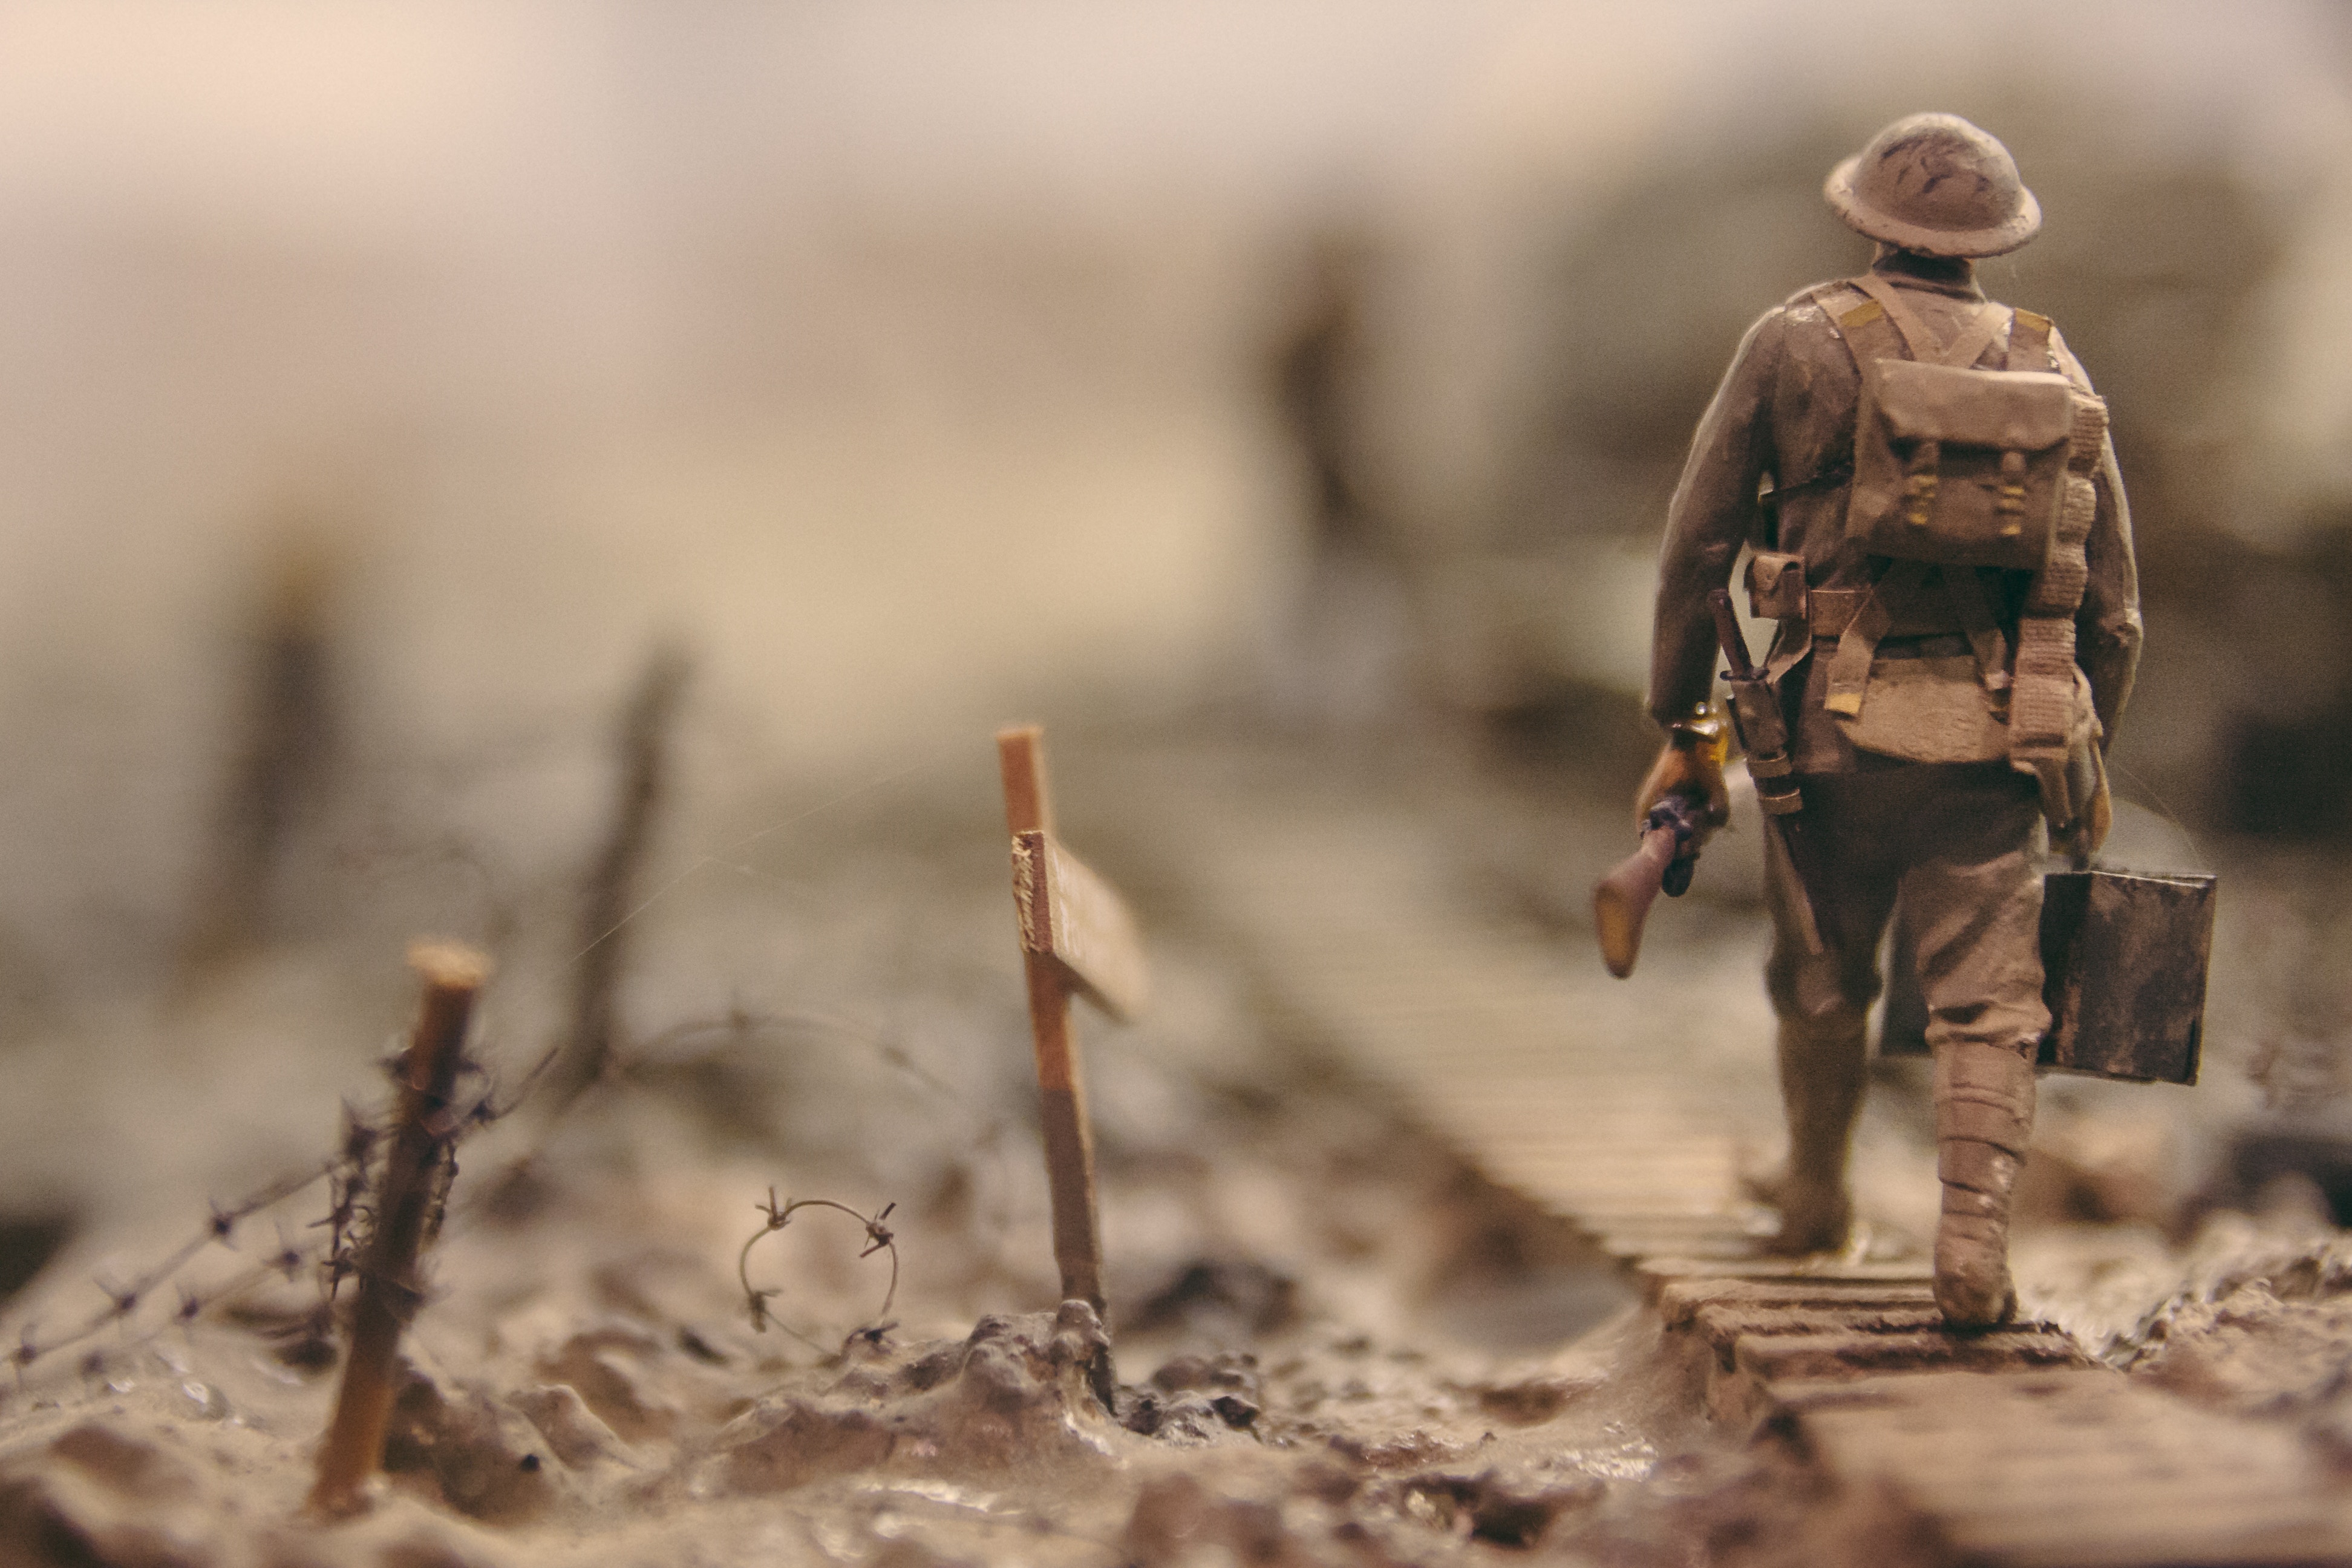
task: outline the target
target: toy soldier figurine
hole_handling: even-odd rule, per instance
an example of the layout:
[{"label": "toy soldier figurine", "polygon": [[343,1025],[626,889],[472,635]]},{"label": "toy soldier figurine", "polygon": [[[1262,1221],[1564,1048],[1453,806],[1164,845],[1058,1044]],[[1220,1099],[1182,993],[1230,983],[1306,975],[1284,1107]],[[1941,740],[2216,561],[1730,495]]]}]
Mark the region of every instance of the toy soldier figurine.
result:
[{"label": "toy soldier figurine", "polygon": [[1754,682],[1735,682],[1735,716],[1769,816],[1767,884],[1775,937],[1767,972],[1790,1146],[1787,1168],[1766,1184],[1782,1215],[1776,1249],[1795,1254],[1840,1247],[1849,1234],[1848,1148],[1864,1080],[1866,1010],[1881,988],[1876,955],[1896,906],[1916,942],[1918,983],[1927,1009],[1943,1204],[1934,1258],[1936,1300],[1953,1326],[1990,1327],[2015,1312],[2006,1247],[2011,1192],[2029,1142],[2037,1047],[2049,1024],[2039,950],[2042,839],[2084,861],[2109,820],[2103,753],[2129,693],[2141,635],[2128,514],[2100,401],[2047,317],[1985,300],[1970,259],[2015,250],[2038,232],[2041,210],[2000,142],[1951,114],[1919,114],[1888,126],[1828,177],[1829,205],[1879,248],[1867,274],[1801,291],[1752,326],[1698,427],[1669,513],[1656,608],[1649,710],[1672,737],[1642,787],[1641,810],[1679,795],[1720,826],[1725,798],[1707,703],[1719,643],[1709,601],[1748,547],[1750,605],[1778,629]]}]

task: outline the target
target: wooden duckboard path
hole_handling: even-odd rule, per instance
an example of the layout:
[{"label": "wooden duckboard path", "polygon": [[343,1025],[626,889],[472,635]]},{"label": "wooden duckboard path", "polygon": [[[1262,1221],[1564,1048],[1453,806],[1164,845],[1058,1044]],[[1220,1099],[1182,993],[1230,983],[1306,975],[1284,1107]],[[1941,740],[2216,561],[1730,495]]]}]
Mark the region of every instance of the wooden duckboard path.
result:
[{"label": "wooden duckboard path", "polygon": [[1764,1041],[1736,1061],[1658,1060],[1659,1019],[1640,1013],[1674,1003],[1671,977],[1645,991],[1603,978],[1597,955],[1453,915],[1427,857],[1394,838],[1394,818],[1352,817],[1328,805],[1284,819],[1257,806],[1225,815],[1194,794],[1182,872],[1198,909],[1246,952],[1271,1002],[1299,1031],[1376,1081],[1492,1179],[1575,1224],[1633,1272],[1660,1312],[1713,1416],[1788,1434],[1847,1493],[1890,1497],[1917,1516],[1953,1564],[2102,1565],[2352,1563],[2352,1514],[2345,1489],[2292,1432],[2213,1414],[2089,1363],[2067,1335],[2041,1323],[1965,1336],[1944,1330],[1916,1243],[1881,1223],[1852,1257],[1787,1259],[1761,1250],[1772,1217],[1740,1191],[1735,1129],[1779,1102]]},{"label": "wooden duckboard path", "polygon": [[1780,1386],[1779,1422],[1850,1489],[1879,1484],[1934,1521],[1954,1562],[2025,1568],[2188,1568],[2211,1564],[2342,1564],[2352,1558],[2343,1489],[2292,1429],[2208,1411],[2105,1370],[1990,1376],[1948,1372]]}]

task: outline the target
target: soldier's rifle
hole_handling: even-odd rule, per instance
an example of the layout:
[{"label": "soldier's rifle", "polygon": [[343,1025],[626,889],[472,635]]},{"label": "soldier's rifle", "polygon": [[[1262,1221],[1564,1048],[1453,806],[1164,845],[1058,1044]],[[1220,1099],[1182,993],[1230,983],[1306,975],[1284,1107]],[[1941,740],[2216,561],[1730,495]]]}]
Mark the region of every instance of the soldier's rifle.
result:
[{"label": "soldier's rifle", "polygon": [[1660,892],[1675,898],[1689,890],[1696,867],[1704,805],[1680,794],[1667,794],[1650,808],[1642,829],[1641,847],[1596,884],[1594,894],[1595,924],[1604,961],[1612,975],[1627,978],[1634,968],[1649,909]]},{"label": "soldier's rifle", "polygon": [[[1786,721],[1771,681],[1752,661],[1727,590],[1717,589],[1708,596],[1725,660],[1732,723],[1747,756],[1769,836],[1777,839],[1791,868],[1801,938],[1815,954],[1824,951],[1820,922],[1827,909],[1817,847],[1799,817],[1802,803],[1789,754]],[[1659,893],[1675,897],[1688,889],[1696,868],[1706,810],[1704,803],[1675,791],[1654,803],[1641,827],[1641,847],[1595,885],[1595,928],[1609,973],[1622,979],[1635,965],[1647,916]]]}]

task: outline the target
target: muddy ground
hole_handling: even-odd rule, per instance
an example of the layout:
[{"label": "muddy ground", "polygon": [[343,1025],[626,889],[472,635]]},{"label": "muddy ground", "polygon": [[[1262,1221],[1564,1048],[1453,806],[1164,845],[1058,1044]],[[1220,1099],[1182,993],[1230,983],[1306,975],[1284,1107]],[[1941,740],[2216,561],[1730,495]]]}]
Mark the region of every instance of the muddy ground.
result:
[{"label": "muddy ground", "polygon": [[[1577,904],[1617,833],[1617,787],[1526,735],[1313,747],[1219,721],[1180,735],[1063,737],[1066,831],[1134,895],[1150,931],[1156,1005],[1130,1028],[1083,1018],[1102,1173],[1109,1321],[1056,1301],[1021,986],[987,754],[888,781],[749,795],[669,832],[625,931],[621,1046],[609,1073],[560,1115],[529,1069],[564,1034],[579,941],[567,889],[440,910],[499,956],[467,1101],[501,1113],[467,1134],[406,1360],[379,1498],[363,1519],[322,1525],[301,1513],[335,1382],[335,1331],[320,1311],[324,1180],[245,1214],[236,1200],[332,1157],[347,1103],[372,1113],[411,1003],[396,929],[432,900],[349,900],[300,935],[109,987],[54,987],[0,1051],[0,1193],[14,1373],[0,1386],[0,1563],[135,1564],[1435,1563],[1790,1563],[1822,1560],[1831,1483],[1769,1440],[1707,1426],[1636,1292],[1604,1257],[1427,1135],[1307,1029],[1274,1020],[1251,961],[1183,891],[1181,852],[1092,786],[1118,777],[1081,760],[1183,746],[1210,776],[1323,778],[1454,844],[1467,906],[1558,940],[1561,964],[1597,967]],[[2332,952],[2325,879],[2310,863],[2219,846],[2229,883],[2204,1089],[2055,1088],[2017,1255],[2026,1298],[2113,1362],[2352,1453],[2352,1259],[2333,1223],[2336,1017],[2306,973]],[[1757,942],[1751,882],[1723,860],[1704,902],[1659,921],[1656,943]],[[1920,1076],[1887,1068],[1864,1143],[1926,1163]],[[2127,817],[2119,845],[2166,854],[2166,824]],[[845,1205],[801,1208],[771,1231],[771,1197]],[[1743,1127],[1769,1157],[1771,1105]]]}]

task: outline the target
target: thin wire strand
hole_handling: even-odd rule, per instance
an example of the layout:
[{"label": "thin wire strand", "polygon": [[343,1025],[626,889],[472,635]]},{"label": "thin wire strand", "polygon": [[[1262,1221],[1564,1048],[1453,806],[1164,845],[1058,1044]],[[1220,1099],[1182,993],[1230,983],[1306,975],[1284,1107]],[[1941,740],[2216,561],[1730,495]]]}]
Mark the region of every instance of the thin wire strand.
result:
[{"label": "thin wire strand", "polygon": [[702,855],[623,915],[621,919],[573,954],[571,962],[577,963],[701,870],[713,866],[760,878],[771,875],[757,868],[730,858],[761,839],[936,764],[927,761],[877,777],[754,832],[716,852]]},{"label": "thin wire strand", "polygon": [[2173,810],[2161,794],[2128,768],[2110,757],[2106,764],[2154,802],[2158,811],[2170,824],[2187,844],[2190,858],[2203,873],[2211,874],[2212,863],[2194,836]]}]

